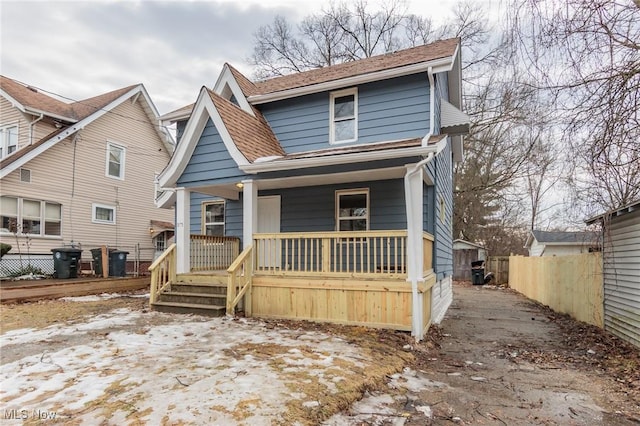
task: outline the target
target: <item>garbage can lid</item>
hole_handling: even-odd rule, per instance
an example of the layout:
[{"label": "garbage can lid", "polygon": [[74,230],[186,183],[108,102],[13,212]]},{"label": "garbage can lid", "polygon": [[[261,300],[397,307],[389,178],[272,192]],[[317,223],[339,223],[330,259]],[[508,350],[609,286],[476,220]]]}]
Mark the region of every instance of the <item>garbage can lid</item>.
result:
[{"label": "garbage can lid", "polygon": [[51,249],[51,252],[57,252],[76,253],[81,253],[82,251],[81,249],[70,247],[60,247],[62,248],[57,248]]}]

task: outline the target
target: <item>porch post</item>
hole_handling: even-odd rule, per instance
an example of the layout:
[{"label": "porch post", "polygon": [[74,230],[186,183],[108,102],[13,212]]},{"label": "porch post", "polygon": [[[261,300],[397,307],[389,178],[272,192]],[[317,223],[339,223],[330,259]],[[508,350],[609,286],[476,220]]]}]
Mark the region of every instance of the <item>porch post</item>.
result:
[{"label": "porch post", "polygon": [[406,165],[407,171],[405,175],[405,195],[407,222],[407,248],[408,274],[407,281],[411,282],[413,292],[412,315],[412,335],[418,340],[422,339],[423,329],[422,319],[423,313],[422,298],[417,290],[418,282],[423,282],[423,246],[422,242],[423,228],[423,165],[419,164]]},{"label": "porch post", "polygon": [[176,252],[176,273],[189,273],[190,271],[190,191],[184,188],[176,188],[176,206],[175,210],[176,216],[175,232]]},{"label": "porch post", "polygon": [[244,180],[243,182],[243,249],[253,243],[253,235],[257,230],[258,217],[257,206],[257,202],[258,190],[256,182],[253,180]]}]

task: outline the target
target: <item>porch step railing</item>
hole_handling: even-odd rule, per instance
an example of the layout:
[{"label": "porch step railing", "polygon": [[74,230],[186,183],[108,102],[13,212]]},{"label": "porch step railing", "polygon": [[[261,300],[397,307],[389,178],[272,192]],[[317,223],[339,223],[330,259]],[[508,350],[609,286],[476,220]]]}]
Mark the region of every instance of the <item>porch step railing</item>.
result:
[{"label": "porch step railing", "polygon": [[190,235],[190,257],[191,271],[199,271],[222,270],[227,268],[232,264],[239,254],[240,240],[236,237],[227,237],[203,235]]},{"label": "porch step railing", "polygon": [[312,275],[327,274],[333,276],[345,276],[398,277],[407,275],[407,230],[393,230],[391,231],[337,232],[271,233],[254,234],[256,265],[256,272],[262,274],[285,275]]},{"label": "porch step railing", "polygon": [[251,316],[251,288],[253,272],[253,246],[249,244],[243,251],[227,269],[228,277],[227,295],[226,310],[226,314],[233,316],[235,313],[235,308],[244,296],[244,309],[247,316]]},{"label": "porch step railing", "polygon": [[158,297],[163,290],[172,283],[176,283],[176,244],[174,243],[165,250],[152,264],[148,269],[151,273],[150,286],[150,304],[157,302]]}]

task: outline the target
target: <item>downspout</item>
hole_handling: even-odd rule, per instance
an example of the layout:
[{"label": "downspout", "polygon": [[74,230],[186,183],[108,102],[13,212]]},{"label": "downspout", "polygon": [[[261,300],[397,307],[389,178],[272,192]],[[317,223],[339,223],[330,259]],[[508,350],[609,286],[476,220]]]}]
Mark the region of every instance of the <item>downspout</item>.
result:
[{"label": "downspout", "polygon": [[[410,252],[408,259],[408,275],[407,280],[411,282],[412,290],[412,333],[417,341],[422,339],[423,332],[422,327],[423,305],[418,293],[418,281],[422,279],[422,271],[418,271],[416,251],[419,255],[422,250],[422,246],[418,240],[418,234],[412,230],[415,219],[422,221],[422,218],[415,218],[413,208],[414,201],[410,183],[410,177],[416,173],[421,172],[423,167],[435,157],[435,153],[429,153],[427,157],[420,161],[407,171],[404,177],[405,201],[407,220],[407,247]],[[430,115],[429,132],[423,140],[427,143],[434,132],[435,108],[435,85],[432,66],[427,70],[430,88]]]},{"label": "downspout", "polygon": [[40,116],[29,124],[29,144],[30,146],[33,142],[33,129],[35,124],[39,121],[43,119],[44,115],[43,113],[40,113]]}]

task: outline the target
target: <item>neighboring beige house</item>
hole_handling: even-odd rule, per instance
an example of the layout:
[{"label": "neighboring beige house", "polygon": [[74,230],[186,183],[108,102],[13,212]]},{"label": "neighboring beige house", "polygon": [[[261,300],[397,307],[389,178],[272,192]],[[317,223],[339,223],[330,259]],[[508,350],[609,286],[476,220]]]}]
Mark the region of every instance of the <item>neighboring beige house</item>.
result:
[{"label": "neighboring beige house", "polygon": [[[77,102],[67,103],[4,76],[0,76],[0,240],[13,246],[7,257],[15,256],[52,259],[51,249],[72,246],[82,248],[82,260],[85,267],[92,258],[89,250],[104,245],[129,252],[128,259],[142,272],[168,238],[173,235],[174,211],[155,208],[155,177],[168,164],[174,145],[172,137],[159,126],[158,113],[143,85],[133,85]],[[134,265],[127,266],[132,271]]]},{"label": "neighboring beige house", "polygon": [[529,256],[558,256],[585,253],[600,250],[600,238],[597,233],[589,232],[569,232],[532,230],[529,235],[524,246],[529,252]]}]

